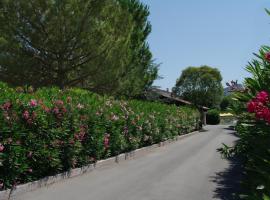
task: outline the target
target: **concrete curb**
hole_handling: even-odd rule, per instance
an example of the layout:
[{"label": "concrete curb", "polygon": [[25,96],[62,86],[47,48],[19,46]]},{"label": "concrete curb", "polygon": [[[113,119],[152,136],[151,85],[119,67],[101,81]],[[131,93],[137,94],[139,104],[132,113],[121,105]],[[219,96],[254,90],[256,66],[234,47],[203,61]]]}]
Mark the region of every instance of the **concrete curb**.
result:
[{"label": "concrete curb", "polygon": [[0,191],[0,200],[7,200],[12,199],[27,192],[29,192],[37,189],[43,187],[48,186],[53,184],[64,180],[67,179],[79,176],[92,171],[99,168],[112,165],[112,164],[116,164],[130,159],[140,157],[146,154],[159,147],[161,147],[177,141],[193,135],[199,133],[199,131],[194,132],[183,135],[177,136],[176,138],[167,140],[158,144],[154,144],[150,146],[145,147],[129,152],[121,154],[104,160],[97,161],[96,163],[88,165],[83,167],[70,170],[70,171],[59,174],[52,176],[46,177],[42,179],[24,184],[16,186],[14,189],[9,189],[4,191]]}]

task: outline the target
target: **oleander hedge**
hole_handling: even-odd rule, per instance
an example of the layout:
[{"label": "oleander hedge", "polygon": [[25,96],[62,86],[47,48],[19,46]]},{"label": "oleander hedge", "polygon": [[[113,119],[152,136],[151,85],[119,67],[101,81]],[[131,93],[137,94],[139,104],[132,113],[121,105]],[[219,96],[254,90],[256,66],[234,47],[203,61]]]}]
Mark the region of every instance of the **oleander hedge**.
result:
[{"label": "oleander hedge", "polygon": [[149,102],[134,100],[127,101],[115,100],[110,97],[100,96],[85,90],[77,89],[72,89],[60,90],[57,88],[43,88],[35,91],[30,87],[12,89],[2,82],[0,85],[0,190],[11,188],[15,185],[35,180],[95,162],[97,160],[105,158],[168,139],[194,130],[198,127],[199,115],[198,110],[188,107],[177,107],[173,105],[168,105],[156,102]]}]

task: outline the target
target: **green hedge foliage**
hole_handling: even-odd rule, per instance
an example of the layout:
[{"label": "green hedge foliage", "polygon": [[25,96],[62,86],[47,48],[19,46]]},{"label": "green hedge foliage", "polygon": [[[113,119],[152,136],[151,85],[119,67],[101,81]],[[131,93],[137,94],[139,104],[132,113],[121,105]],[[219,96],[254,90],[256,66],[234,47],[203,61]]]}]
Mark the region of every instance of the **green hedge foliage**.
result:
[{"label": "green hedge foliage", "polygon": [[213,110],[209,110],[207,113],[206,118],[207,124],[212,125],[216,125],[220,123],[220,114],[219,116],[220,112],[216,109],[211,109]]},{"label": "green hedge foliage", "polygon": [[113,98],[100,96],[84,90],[78,89],[59,90],[58,88],[46,88],[40,89],[34,92],[32,88],[19,88],[13,89],[0,82],[0,187],[2,190],[20,184],[38,179],[92,163],[97,160],[105,158],[168,139],[195,130],[198,126],[199,114],[195,109],[187,107],[178,107],[159,103],[134,100],[127,101],[115,100]]}]

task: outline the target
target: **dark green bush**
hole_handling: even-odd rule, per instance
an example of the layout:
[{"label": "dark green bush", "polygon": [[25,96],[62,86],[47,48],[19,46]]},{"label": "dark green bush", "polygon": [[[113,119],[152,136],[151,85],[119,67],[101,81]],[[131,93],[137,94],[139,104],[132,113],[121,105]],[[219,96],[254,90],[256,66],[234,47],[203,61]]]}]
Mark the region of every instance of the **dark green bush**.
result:
[{"label": "dark green bush", "polygon": [[232,97],[233,96],[227,96],[223,97],[223,98],[220,104],[220,108],[222,111],[226,111],[230,106],[233,102]]},{"label": "dark green bush", "polygon": [[32,88],[21,88],[13,89],[0,82],[0,189],[10,188],[17,184],[33,181],[49,175],[52,175],[91,163],[97,160],[105,158],[168,139],[185,133],[194,130],[197,126],[199,114],[195,109],[184,107],[179,108],[175,106],[160,103],[146,102],[134,100],[128,101],[117,101],[112,98],[100,96],[84,90],[78,89],[60,90],[57,88],[43,88],[33,93]]},{"label": "dark green bush", "polygon": [[213,110],[209,110],[207,113],[206,118],[207,124],[212,125],[216,125],[220,123],[220,114],[219,116],[220,112],[216,109],[211,109]]}]

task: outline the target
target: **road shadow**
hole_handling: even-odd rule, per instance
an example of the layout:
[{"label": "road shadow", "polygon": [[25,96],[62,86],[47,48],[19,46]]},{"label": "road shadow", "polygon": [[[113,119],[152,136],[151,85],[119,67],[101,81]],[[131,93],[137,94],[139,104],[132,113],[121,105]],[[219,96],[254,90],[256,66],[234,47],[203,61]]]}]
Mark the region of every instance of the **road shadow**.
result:
[{"label": "road shadow", "polygon": [[208,132],[209,130],[203,128],[198,131],[200,132]]},{"label": "road shadow", "polygon": [[216,198],[222,200],[240,200],[240,199],[237,194],[241,193],[242,192],[241,187],[241,181],[243,177],[243,171],[242,160],[239,158],[232,158],[228,160],[229,162],[229,167],[224,171],[216,173],[216,175],[210,178],[212,182],[214,182],[217,186],[217,187],[214,192],[213,198]]},{"label": "road shadow", "polygon": [[233,126],[227,126],[229,127],[225,127],[222,129],[230,131],[227,133],[235,136],[238,137],[236,130],[235,132],[235,127]]},{"label": "road shadow", "polygon": [[231,125],[227,125],[229,126],[224,128],[226,130],[236,131],[235,130],[235,126]]},{"label": "road shadow", "polygon": [[[214,176],[209,179],[216,184],[216,188],[214,192],[213,198],[219,199],[222,200],[240,200],[239,195],[243,192],[241,188],[241,181],[244,177],[243,170],[244,172],[243,167],[242,163],[243,163],[242,159],[240,157],[234,156],[235,157],[227,158],[223,158],[225,159],[229,162],[229,166],[224,171],[218,172]],[[239,137],[236,132],[234,126],[230,126],[222,128],[228,132],[226,133],[233,135],[237,138]],[[237,141],[237,139],[232,145],[232,146],[236,145]]]}]

